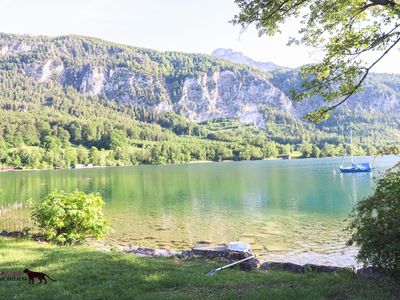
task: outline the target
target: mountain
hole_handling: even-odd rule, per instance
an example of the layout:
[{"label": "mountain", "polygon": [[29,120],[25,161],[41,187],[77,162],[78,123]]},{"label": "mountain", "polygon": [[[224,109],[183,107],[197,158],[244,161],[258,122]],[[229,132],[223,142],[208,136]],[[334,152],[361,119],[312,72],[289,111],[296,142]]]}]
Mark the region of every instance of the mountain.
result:
[{"label": "mountain", "polygon": [[209,56],[168,52],[164,53],[146,49],[141,49],[108,43],[95,39],[72,36],[55,38],[10,36],[5,34],[0,38],[1,68],[14,68],[39,84],[54,83],[64,88],[71,86],[84,96],[103,96],[121,103],[133,104],[160,111],[183,114],[191,121],[200,122],[220,118],[238,118],[244,123],[254,123],[261,127],[265,126],[260,105],[271,105],[286,112],[291,112],[292,106],[290,99],[280,90],[271,84],[266,73],[214,59]]},{"label": "mountain", "polygon": [[[58,37],[31,36],[0,34],[0,165],[34,165],[59,166],[69,155],[81,157],[76,161],[83,162],[88,160],[83,149],[78,153],[75,147],[102,149],[102,164],[154,163],[184,161],[196,159],[257,159],[300,149],[310,143],[320,149],[325,156],[339,154],[344,141],[341,132],[352,128],[360,153],[367,152],[370,146],[380,146],[400,140],[400,75],[372,74],[365,86],[366,92],[347,102],[326,122],[317,126],[306,122],[302,118],[303,114],[322,103],[318,96],[299,104],[289,98],[289,88],[299,85],[301,79],[298,70],[282,69],[266,72],[254,67],[235,63],[209,55],[162,52],[112,43],[98,39],[71,35]],[[36,160],[30,157],[33,151],[42,158]],[[53,151],[55,158],[47,154]]]},{"label": "mountain", "polygon": [[235,63],[249,66],[261,69],[262,70],[268,72],[277,70],[281,69],[290,69],[286,67],[279,66],[271,62],[262,62],[256,61],[244,55],[243,53],[232,50],[233,49],[217,48],[219,49],[214,50],[211,55],[231,62]]}]

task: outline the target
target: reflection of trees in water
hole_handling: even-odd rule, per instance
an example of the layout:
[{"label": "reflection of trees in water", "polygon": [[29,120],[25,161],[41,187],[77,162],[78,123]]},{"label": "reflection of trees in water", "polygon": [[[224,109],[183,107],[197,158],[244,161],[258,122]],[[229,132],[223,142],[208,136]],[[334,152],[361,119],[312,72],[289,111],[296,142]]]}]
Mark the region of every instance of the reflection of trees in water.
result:
[{"label": "reflection of trees in water", "polygon": [[21,230],[25,227],[32,226],[32,223],[29,218],[29,212],[25,208],[24,204],[19,202],[14,203],[9,205],[0,205],[0,231],[5,230],[9,231],[12,230]]},{"label": "reflection of trees in water", "polygon": [[0,217],[3,216],[4,216],[10,212],[17,209],[21,209],[23,206],[23,204],[17,202],[9,206],[0,206]]},{"label": "reflection of trees in water", "polygon": [[[139,234],[146,231],[146,236],[154,236],[181,231],[195,239],[220,239],[225,236],[240,238],[242,231],[232,229],[238,226],[249,228],[248,221],[254,221],[254,228],[262,227],[262,223],[276,217],[275,224],[284,227],[290,218],[283,223],[284,216],[291,217],[304,227],[304,220],[297,217],[301,215],[309,217],[315,216],[341,220],[349,212],[353,202],[368,194],[372,185],[372,179],[364,174],[338,174],[332,176],[332,167],[339,165],[339,160],[329,159],[308,160],[243,162],[210,164],[156,166],[143,166],[120,168],[98,168],[83,170],[30,171],[0,175],[0,207],[8,208],[16,203],[24,204],[29,198],[36,202],[55,188],[69,192],[79,189],[85,192],[99,192],[106,201],[105,213],[116,224],[115,228],[127,235]],[[22,208],[7,215],[8,224],[12,224],[12,215],[16,223],[21,221],[23,217],[29,220],[29,214]],[[4,221],[0,215],[0,231]],[[268,227],[268,235],[272,232]],[[292,229],[298,226],[293,224]]]}]

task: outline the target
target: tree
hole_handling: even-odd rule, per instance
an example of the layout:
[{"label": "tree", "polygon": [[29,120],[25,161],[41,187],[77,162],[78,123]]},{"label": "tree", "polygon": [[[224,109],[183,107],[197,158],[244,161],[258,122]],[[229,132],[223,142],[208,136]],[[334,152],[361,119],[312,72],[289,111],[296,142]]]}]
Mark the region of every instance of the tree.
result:
[{"label": "tree", "polygon": [[312,148],[311,157],[316,158],[320,157],[321,153],[321,151],[316,145],[312,145]]},{"label": "tree", "polygon": [[79,164],[88,164],[89,162],[89,150],[88,150],[84,147],[80,145],[77,150],[77,160]]},{"label": "tree", "polygon": [[90,149],[89,154],[89,161],[94,165],[100,166],[102,162],[101,161],[101,157],[100,152],[96,147],[92,146]]},{"label": "tree", "polygon": [[60,150],[61,148],[61,143],[60,139],[54,136],[47,136],[43,138],[43,146],[47,151],[52,150]]},{"label": "tree", "polygon": [[[306,119],[317,122],[327,119],[331,111],[344,102],[354,94],[362,90],[362,84],[374,66],[400,42],[400,2],[396,0],[235,0],[241,11],[232,19],[233,24],[239,24],[244,29],[254,23],[260,35],[274,35],[280,31],[280,26],[292,16],[302,20],[298,33],[299,37],[290,39],[289,44],[301,44],[321,49],[324,53],[323,59],[318,63],[302,67],[303,82],[301,88],[291,92],[294,100],[302,100],[315,95],[321,95],[327,104],[313,112],[306,115]],[[376,55],[372,62],[367,63],[364,58],[372,53]]]},{"label": "tree", "polygon": [[351,236],[348,245],[354,244],[359,247],[357,258],[362,263],[391,271],[400,276],[400,177],[400,163],[396,166],[388,170],[383,178],[378,181],[376,190],[374,194],[364,199],[357,204],[351,218],[351,222],[348,228]]},{"label": "tree", "polygon": [[18,155],[21,161],[21,165],[28,166],[33,168],[37,168],[40,167],[40,161],[43,155],[43,149],[30,149],[26,147],[22,147],[18,148]]},{"label": "tree", "polygon": [[303,145],[302,143],[300,150],[302,153],[302,157],[304,158],[308,158],[312,156],[313,149],[312,145],[308,143],[304,143]]},{"label": "tree", "polygon": [[66,166],[70,166],[71,164],[75,164],[78,162],[77,153],[76,149],[71,147],[68,147],[64,152],[64,160],[66,164]]},{"label": "tree", "polygon": [[272,157],[276,157],[278,154],[278,150],[276,144],[277,143],[272,142],[267,142],[263,148],[264,157],[267,158]]},{"label": "tree", "polygon": [[121,130],[114,129],[111,133],[110,136],[110,149],[114,149],[113,150],[119,147],[125,147],[127,144],[127,139],[126,132],[125,132]]}]

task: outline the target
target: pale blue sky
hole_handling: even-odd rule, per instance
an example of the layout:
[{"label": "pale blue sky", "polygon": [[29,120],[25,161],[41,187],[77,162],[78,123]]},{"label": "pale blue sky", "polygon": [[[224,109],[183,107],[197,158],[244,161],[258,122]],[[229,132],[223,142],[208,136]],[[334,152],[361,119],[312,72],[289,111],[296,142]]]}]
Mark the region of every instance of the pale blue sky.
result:
[{"label": "pale blue sky", "polygon": [[[290,22],[285,26],[283,35],[275,37],[258,37],[256,31],[250,27],[244,34],[240,35],[240,27],[235,27],[229,22],[237,11],[233,0],[80,0],[0,0],[0,32],[53,36],[69,34],[75,34],[98,37],[110,41],[141,47],[151,48],[159,50],[173,50],[185,52],[205,53],[209,54],[216,48],[232,48],[242,52],[255,59],[263,61],[270,61],[283,66],[295,67],[315,61],[318,57],[314,50],[301,47],[286,47],[288,36],[296,34],[296,22]],[[396,50],[378,66],[373,71],[378,72],[387,72],[400,73],[399,62],[400,52]]]}]

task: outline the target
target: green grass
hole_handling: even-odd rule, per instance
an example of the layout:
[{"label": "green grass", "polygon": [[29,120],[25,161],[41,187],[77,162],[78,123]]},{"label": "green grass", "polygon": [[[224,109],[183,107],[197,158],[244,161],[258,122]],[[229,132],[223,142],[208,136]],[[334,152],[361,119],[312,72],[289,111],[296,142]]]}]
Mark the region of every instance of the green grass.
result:
[{"label": "green grass", "polygon": [[353,275],[348,273],[325,274],[309,273],[302,275],[279,272],[244,272],[237,269],[222,270],[214,277],[205,276],[207,272],[221,265],[221,263],[200,260],[182,261],[166,258],[146,258],[115,252],[100,252],[85,246],[61,247],[28,241],[20,241],[0,239],[0,271],[21,271],[26,268],[46,273],[58,281],[45,284],[28,285],[27,281],[17,282],[0,281],[0,299],[189,299],[346,299],[398,299],[398,288],[394,282],[388,279],[384,281],[357,278]]}]

